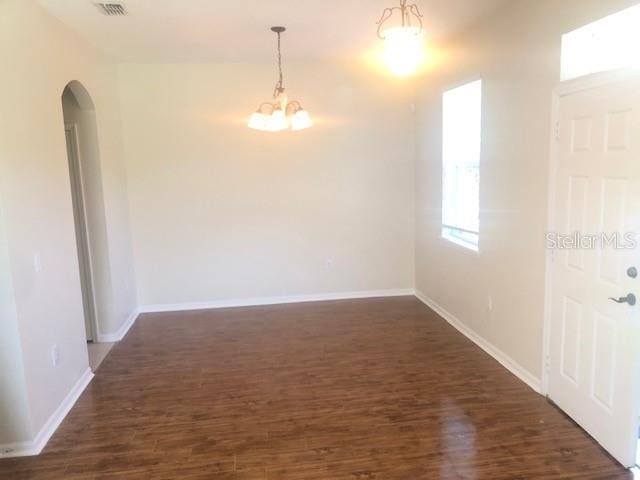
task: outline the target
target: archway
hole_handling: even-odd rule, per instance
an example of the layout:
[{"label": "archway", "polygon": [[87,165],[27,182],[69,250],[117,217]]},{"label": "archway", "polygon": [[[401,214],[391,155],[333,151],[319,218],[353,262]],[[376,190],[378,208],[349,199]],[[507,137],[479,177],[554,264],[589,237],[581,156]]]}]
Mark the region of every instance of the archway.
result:
[{"label": "archway", "polygon": [[100,319],[104,312],[106,302],[108,262],[102,183],[101,177],[97,126],[94,102],[85,87],[79,81],[72,81],[64,88],[61,98],[62,105],[74,218],[86,336],[88,342],[99,342]]}]

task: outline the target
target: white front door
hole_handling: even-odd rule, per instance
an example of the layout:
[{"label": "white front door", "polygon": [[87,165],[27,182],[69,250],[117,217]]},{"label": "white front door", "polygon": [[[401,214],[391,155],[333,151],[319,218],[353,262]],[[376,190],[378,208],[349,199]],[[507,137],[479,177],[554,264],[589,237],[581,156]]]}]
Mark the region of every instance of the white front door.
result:
[{"label": "white front door", "polygon": [[[553,258],[551,294],[549,381],[549,397],[590,434],[613,456],[627,468],[635,464],[640,408],[640,274],[634,278],[633,268],[640,272],[640,173],[640,80],[630,75],[607,83],[561,95],[559,103],[556,186],[554,213],[555,232],[548,239],[557,243]],[[617,303],[609,298],[619,300],[624,296],[627,303]]]}]

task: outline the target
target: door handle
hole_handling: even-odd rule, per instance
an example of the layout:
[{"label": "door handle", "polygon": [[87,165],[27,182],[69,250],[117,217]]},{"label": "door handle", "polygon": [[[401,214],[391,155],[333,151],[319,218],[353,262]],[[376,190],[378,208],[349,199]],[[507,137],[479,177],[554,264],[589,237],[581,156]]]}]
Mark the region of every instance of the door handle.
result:
[{"label": "door handle", "polygon": [[630,293],[626,297],[622,297],[618,299],[611,297],[609,299],[617,303],[621,304],[626,303],[632,306],[636,305],[637,301],[636,297],[635,295]]}]

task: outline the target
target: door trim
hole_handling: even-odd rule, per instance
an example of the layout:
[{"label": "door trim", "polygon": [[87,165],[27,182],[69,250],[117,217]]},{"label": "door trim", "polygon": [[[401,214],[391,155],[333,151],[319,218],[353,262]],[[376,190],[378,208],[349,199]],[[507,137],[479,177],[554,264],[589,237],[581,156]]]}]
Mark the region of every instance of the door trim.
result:
[{"label": "door trim", "polygon": [[[87,339],[93,342],[99,342],[98,319],[98,312],[95,294],[95,278],[93,266],[93,254],[91,244],[91,236],[89,230],[87,214],[86,210],[87,206],[84,177],[81,160],[80,147],[80,139],[78,133],[78,127],[76,123],[65,123],[64,128],[66,132],[70,132],[73,139],[73,145],[76,163],[77,172],[79,183],[79,192],[81,197],[84,229],[82,234],[86,240],[87,260],[86,268],[88,272],[90,285],[90,299],[93,312],[93,316],[87,320],[85,318],[85,325],[88,324],[90,329]],[[83,298],[85,286],[82,283],[82,275],[80,278]],[[83,268],[79,254],[79,269]],[[78,214],[75,205],[73,207],[74,215]],[[80,246],[76,242],[76,249],[79,253]],[[74,186],[70,184],[73,195]],[[69,159],[69,168],[73,168]],[[86,313],[83,306],[83,314],[86,315]],[[73,226],[78,229],[78,224]]]},{"label": "door trim", "polygon": [[572,94],[584,90],[595,88],[630,79],[640,78],[640,68],[627,68],[622,69],[596,73],[561,82],[555,87],[554,92],[560,97]]},{"label": "door trim", "polygon": [[[559,164],[559,140],[560,102],[563,97],[583,91],[606,86],[625,81],[635,81],[640,83],[640,68],[629,68],[612,71],[598,73],[559,83],[552,89],[551,100],[550,149],[548,167],[548,176],[547,233],[555,230],[557,219],[555,214],[557,182],[557,172]],[[545,279],[544,294],[543,347],[541,385],[540,393],[549,399],[550,391],[552,310],[554,260],[555,252],[545,247]],[[638,383],[629,389],[629,394],[637,396],[636,401],[640,398],[640,379],[636,379]],[[640,473],[640,465],[630,468],[636,475]],[[640,454],[640,442],[638,446]]]}]

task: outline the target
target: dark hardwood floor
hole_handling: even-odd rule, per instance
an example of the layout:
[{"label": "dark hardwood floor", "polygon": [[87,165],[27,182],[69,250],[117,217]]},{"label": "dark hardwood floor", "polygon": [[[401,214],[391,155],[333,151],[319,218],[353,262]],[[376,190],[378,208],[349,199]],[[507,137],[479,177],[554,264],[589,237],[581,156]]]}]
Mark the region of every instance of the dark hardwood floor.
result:
[{"label": "dark hardwood floor", "polygon": [[209,479],[232,480],[493,479],[629,479],[633,477],[603,452],[596,443],[562,414],[413,297],[407,297],[147,315],[141,317],[122,343],[116,345],[41,456],[0,460],[0,479]]}]

